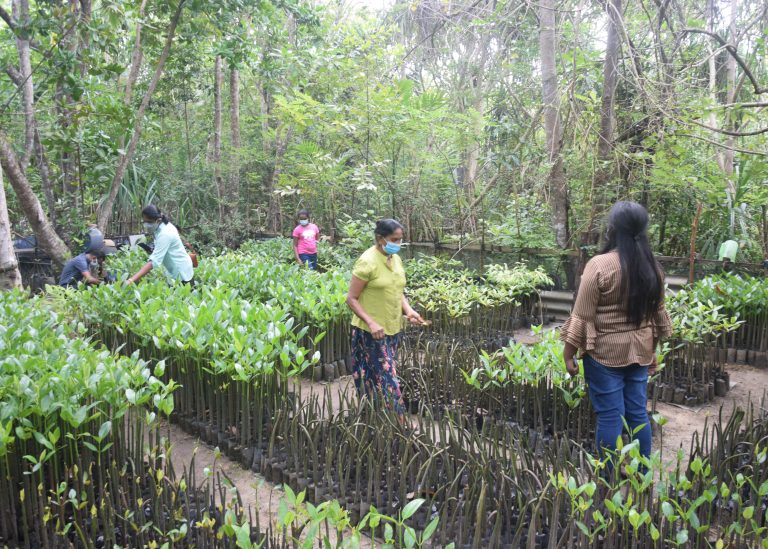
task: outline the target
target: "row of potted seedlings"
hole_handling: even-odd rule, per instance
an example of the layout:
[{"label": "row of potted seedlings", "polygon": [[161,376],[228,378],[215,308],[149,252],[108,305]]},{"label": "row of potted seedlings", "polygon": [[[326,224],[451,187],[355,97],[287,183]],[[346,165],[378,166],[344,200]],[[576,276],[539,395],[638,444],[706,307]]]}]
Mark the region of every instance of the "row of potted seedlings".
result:
[{"label": "row of potted seedlings", "polygon": [[[191,315],[162,332],[156,323],[132,322],[128,319],[152,317],[166,322],[160,311],[180,313],[164,284],[131,289],[103,288],[93,294],[65,292],[46,299],[29,300],[19,293],[0,293],[0,367],[4,375],[0,378],[0,507],[0,544],[23,547],[199,547],[282,548],[306,546],[308,537],[303,528],[320,533],[323,546],[360,547],[362,530],[369,520],[392,520],[374,511],[352,521],[334,500],[304,510],[302,529],[279,520],[273,524],[259,525],[258,515],[243,508],[236,488],[214,465],[205,469],[203,479],[196,477],[194,460],[181,476],[173,469],[172,448],[163,418],[169,417],[214,444],[250,466],[258,440],[264,449],[274,435],[274,419],[292,402],[286,379],[293,376],[280,357],[269,359],[278,366],[270,377],[235,367],[225,374],[222,364],[202,360],[202,337],[185,348],[178,344],[198,315]],[[206,307],[183,293],[188,311],[200,311],[200,322],[213,325],[210,313],[227,331],[223,305],[203,291]],[[81,323],[58,313],[56,300],[63,300],[79,311]],[[279,339],[292,332],[290,322],[281,327],[255,324]],[[89,303],[100,310],[106,323],[98,324],[78,307]],[[90,332],[122,354],[83,339]],[[260,413],[251,397],[261,391],[267,394]],[[240,315],[245,310],[230,302],[230,313]],[[239,343],[219,340],[218,351]],[[396,547],[410,547],[401,534]],[[141,358],[162,354],[167,360]],[[143,331],[151,327],[154,333],[149,339]],[[276,385],[262,385],[271,377]],[[123,298],[122,306],[112,299]]]},{"label": "row of potted seedlings", "polygon": [[173,287],[160,281],[129,288],[118,286],[104,286],[85,292],[66,291],[61,294],[67,308],[77,314],[93,335],[111,349],[120,349],[124,353],[137,353],[145,360],[162,361],[163,367],[158,377],[178,383],[175,419],[185,428],[240,460],[240,452],[268,438],[267,425],[274,414],[292,394],[291,380],[319,361],[319,353],[312,354],[297,343],[305,336],[306,328],[297,328],[293,317],[277,305],[257,303],[243,299],[227,286]]},{"label": "row of potted seedlings", "polygon": [[184,547],[235,547],[238,537],[255,544],[266,540],[265,547],[279,547],[278,536],[260,532],[258,522],[252,526],[226,480],[213,475],[199,486],[193,472],[177,475],[174,470],[160,420],[174,410],[175,381],[162,382],[162,364],[151,365],[135,355],[117,357],[104,348],[79,337],[77,326],[67,322],[40,299],[31,300],[17,292],[0,293],[0,402],[0,545],[19,547],[69,547],[158,546],[183,540]]},{"label": "row of potted seedlings", "polygon": [[710,303],[721,308],[724,314],[737,317],[742,323],[727,335],[721,346],[729,362],[746,362],[763,368],[768,367],[768,279],[734,275],[721,275],[707,278],[694,284],[687,290],[698,302]]},{"label": "row of potted seedlings", "polygon": [[[493,422],[466,422],[461,414],[451,412],[435,418],[427,408],[407,426],[374,401],[358,401],[349,389],[340,389],[341,411],[327,407],[330,395],[293,403],[295,408],[278,413],[270,442],[253,465],[274,482],[286,483],[312,501],[337,498],[354,518],[363,516],[372,505],[395,515],[417,498],[425,501],[406,523],[416,529],[425,529],[435,520],[433,546],[482,547],[643,547],[766,546],[768,491],[768,471],[762,466],[768,453],[768,421],[763,413],[740,412],[726,423],[722,418],[693,439],[688,463],[680,451],[673,467],[662,465],[662,454],[656,450],[649,459],[641,456],[636,443],[621,442],[614,460],[616,474],[604,477],[605,462],[596,461],[584,448],[556,435],[549,445],[535,445],[526,434],[513,431]],[[659,429],[665,418],[655,417]]]},{"label": "row of potted seedlings", "polygon": [[722,347],[728,336],[744,324],[738,317],[728,313],[710,301],[703,301],[694,293],[683,291],[667,298],[667,306],[672,324],[672,336],[661,348],[664,366],[649,384],[649,393],[654,401],[691,405],[702,404],[710,401],[716,396],[724,397],[730,388],[730,377],[726,368],[726,353]]},{"label": "row of potted seedlings", "polygon": [[451,411],[458,411],[469,421],[475,422],[480,426],[486,422],[494,422],[518,432],[527,431],[531,439],[545,443],[557,436],[565,436],[581,444],[590,445],[594,435],[594,415],[585,396],[586,390],[581,376],[574,378],[567,374],[562,357],[562,345],[558,340],[556,331],[545,332],[537,327],[542,340],[534,345],[511,343],[492,354],[450,339],[435,340],[427,337],[408,338],[403,346],[399,371],[403,380],[403,398],[413,413],[425,406],[434,416]]}]

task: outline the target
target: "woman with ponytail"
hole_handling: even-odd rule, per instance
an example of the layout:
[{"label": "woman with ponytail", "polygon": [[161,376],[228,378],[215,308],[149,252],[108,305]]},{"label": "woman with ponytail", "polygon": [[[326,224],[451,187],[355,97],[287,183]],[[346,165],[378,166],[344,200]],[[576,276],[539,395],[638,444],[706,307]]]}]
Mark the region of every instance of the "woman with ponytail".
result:
[{"label": "woman with ponytail", "polygon": [[135,283],[149,273],[152,269],[162,265],[171,279],[180,281],[186,284],[193,284],[193,265],[190,256],[186,250],[177,230],[171,223],[168,217],[154,205],[150,204],[142,210],[143,222],[145,233],[154,235],[154,249],[148,262],[135,274],[126,280],[127,284]]},{"label": "woman with ponytail", "polygon": [[[652,252],[647,233],[649,217],[645,207],[633,202],[617,202],[609,212],[607,242],[601,254],[591,259],[585,266],[572,314],[562,328],[561,337],[565,344],[564,357],[566,368],[571,375],[578,375],[579,369],[574,357],[578,351],[583,360],[583,368],[591,402],[597,415],[597,445],[600,452],[613,451],[626,423],[631,436],[638,440],[641,454],[649,457],[651,449],[651,429],[646,410],[648,377],[656,372],[657,365],[655,351],[658,341],[670,335],[671,325],[664,304],[664,275]],[[609,458],[607,470],[613,469]]]},{"label": "woman with ponytail", "polygon": [[395,219],[384,219],[377,221],[374,233],[375,244],[360,256],[354,266],[347,298],[347,303],[353,313],[351,346],[352,362],[352,374],[358,394],[362,397],[383,402],[385,407],[396,412],[403,423],[405,410],[400,389],[396,360],[404,316],[413,325],[424,325],[423,319],[410,305],[404,293],[406,276],[402,261],[398,254],[403,240],[403,226]]}]

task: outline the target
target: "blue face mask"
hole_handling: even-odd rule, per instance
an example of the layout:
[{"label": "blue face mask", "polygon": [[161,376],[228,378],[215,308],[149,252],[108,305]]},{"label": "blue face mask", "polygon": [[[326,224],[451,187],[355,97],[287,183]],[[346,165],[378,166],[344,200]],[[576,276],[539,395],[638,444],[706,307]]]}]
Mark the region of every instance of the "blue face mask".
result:
[{"label": "blue face mask", "polygon": [[298,222],[303,226],[307,226],[309,224],[309,220],[307,219],[298,220],[300,221]]},{"label": "blue face mask", "polygon": [[392,255],[397,254],[401,249],[401,245],[397,243],[389,242],[387,242],[383,249],[384,249],[385,253]]},{"label": "blue face mask", "polygon": [[158,224],[156,222],[154,223],[150,223],[144,222],[143,225],[145,233],[146,234],[150,234],[154,233],[157,228]]}]

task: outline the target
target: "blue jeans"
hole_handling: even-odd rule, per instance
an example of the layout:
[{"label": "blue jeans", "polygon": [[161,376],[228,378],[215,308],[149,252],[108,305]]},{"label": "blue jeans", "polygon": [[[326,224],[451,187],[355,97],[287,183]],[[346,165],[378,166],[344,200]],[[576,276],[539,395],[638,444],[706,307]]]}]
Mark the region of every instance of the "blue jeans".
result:
[{"label": "blue jeans", "polygon": [[[588,386],[588,391],[592,405],[597,415],[597,444],[602,457],[604,450],[615,450],[617,438],[623,433],[625,420],[633,437],[639,441],[640,453],[648,458],[651,451],[651,429],[646,409],[647,397],[648,368],[637,364],[621,367],[607,367],[587,355],[583,360],[585,378]],[[612,470],[612,463],[608,462],[608,468]]]},{"label": "blue jeans", "polygon": [[302,263],[308,267],[313,270],[317,270],[317,253],[313,254],[299,254],[299,258]]}]

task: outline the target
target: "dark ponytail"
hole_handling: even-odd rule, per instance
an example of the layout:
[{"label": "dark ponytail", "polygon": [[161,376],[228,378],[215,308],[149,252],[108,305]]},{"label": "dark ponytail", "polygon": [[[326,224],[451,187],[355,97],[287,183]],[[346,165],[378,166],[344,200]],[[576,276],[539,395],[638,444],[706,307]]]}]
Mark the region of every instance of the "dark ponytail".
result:
[{"label": "dark ponytail", "polygon": [[151,203],[142,209],[142,215],[154,221],[159,220],[164,224],[170,223],[170,219],[156,206]]},{"label": "dark ponytail", "polygon": [[653,255],[647,233],[649,217],[647,211],[642,205],[632,202],[619,201],[613,206],[609,214],[607,241],[602,253],[616,250],[619,255],[622,274],[621,291],[626,304],[628,321],[638,326],[645,320],[650,319],[660,306],[664,298],[663,271]]},{"label": "dark ponytail", "polygon": [[374,234],[376,241],[380,238],[385,238],[393,234],[396,230],[401,229],[402,231],[403,227],[398,221],[392,219],[381,219],[376,222]]}]

